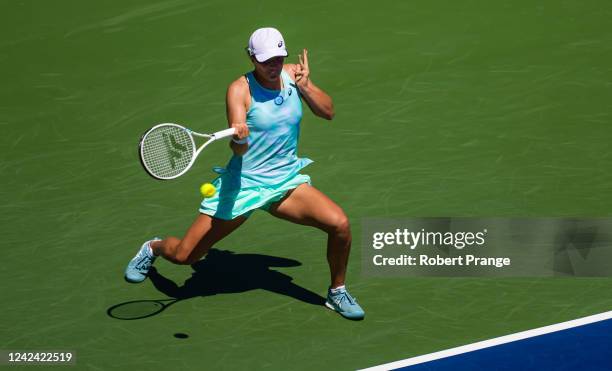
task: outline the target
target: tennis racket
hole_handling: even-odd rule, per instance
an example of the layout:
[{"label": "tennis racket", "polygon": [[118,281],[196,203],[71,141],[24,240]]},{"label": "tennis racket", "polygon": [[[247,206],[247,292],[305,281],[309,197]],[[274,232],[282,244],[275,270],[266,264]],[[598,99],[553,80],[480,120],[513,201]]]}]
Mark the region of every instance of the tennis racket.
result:
[{"label": "tennis racket", "polygon": [[[141,162],[146,172],[153,177],[160,180],[174,179],[182,175],[188,171],[204,148],[213,142],[220,139],[232,136],[235,132],[234,128],[225,129],[211,134],[204,134],[195,132],[180,125],[172,123],[163,123],[155,126],[146,131],[141,138],[139,145],[139,153]],[[209,139],[196,150],[195,136]]]}]

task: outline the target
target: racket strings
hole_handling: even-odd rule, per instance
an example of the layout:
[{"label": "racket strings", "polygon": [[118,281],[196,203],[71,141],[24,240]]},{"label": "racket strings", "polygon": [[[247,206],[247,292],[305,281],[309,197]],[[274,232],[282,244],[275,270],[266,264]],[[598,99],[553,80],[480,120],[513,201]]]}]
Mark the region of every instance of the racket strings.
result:
[{"label": "racket strings", "polygon": [[146,134],[142,144],[142,159],[145,166],[149,171],[153,175],[160,178],[171,178],[180,174],[188,167],[194,154],[193,150],[194,146],[192,138],[185,129],[175,126],[159,126]]}]

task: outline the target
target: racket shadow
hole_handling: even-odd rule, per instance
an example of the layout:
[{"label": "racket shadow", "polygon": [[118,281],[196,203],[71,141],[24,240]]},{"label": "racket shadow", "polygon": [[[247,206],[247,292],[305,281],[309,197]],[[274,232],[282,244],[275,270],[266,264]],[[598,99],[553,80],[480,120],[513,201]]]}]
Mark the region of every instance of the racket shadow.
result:
[{"label": "racket shadow", "polygon": [[206,257],[191,266],[194,271],[191,276],[181,286],[160,274],[153,266],[149,274],[149,278],[156,289],[168,297],[160,300],[143,300],[131,301],[114,305],[106,311],[109,316],[118,319],[140,319],[157,315],[176,302],[196,297],[205,297],[220,294],[240,293],[257,289],[261,289],[287,296],[311,305],[323,306],[325,301],[323,297],[293,282],[293,277],[272,269],[274,267],[293,267],[302,265],[299,261],[285,258],[258,254],[237,254],[228,250],[211,249]]},{"label": "racket shadow", "polygon": [[160,299],[158,300],[135,300],[117,304],[107,309],[107,315],[113,318],[123,320],[133,320],[147,318],[159,314],[171,305],[179,301],[176,299]]}]

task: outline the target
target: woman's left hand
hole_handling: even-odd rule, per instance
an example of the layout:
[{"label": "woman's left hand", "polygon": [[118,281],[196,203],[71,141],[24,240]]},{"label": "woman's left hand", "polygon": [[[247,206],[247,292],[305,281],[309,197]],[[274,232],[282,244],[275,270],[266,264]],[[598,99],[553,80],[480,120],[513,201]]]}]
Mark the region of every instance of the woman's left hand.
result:
[{"label": "woman's left hand", "polygon": [[310,81],[309,76],[310,75],[308,61],[308,51],[305,49],[303,49],[302,54],[298,56],[299,60],[299,64],[296,65],[295,77],[297,86],[301,89],[307,87]]}]

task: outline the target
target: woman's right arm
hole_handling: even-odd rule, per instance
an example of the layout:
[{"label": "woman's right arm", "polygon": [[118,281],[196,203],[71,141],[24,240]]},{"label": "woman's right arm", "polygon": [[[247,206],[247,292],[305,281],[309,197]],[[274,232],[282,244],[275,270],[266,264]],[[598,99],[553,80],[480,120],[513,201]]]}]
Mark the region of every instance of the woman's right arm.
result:
[{"label": "woman's right arm", "polygon": [[236,129],[236,133],[230,143],[230,147],[236,155],[241,156],[248,151],[248,143],[238,144],[234,140],[238,141],[245,140],[249,134],[249,130],[246,121],[246,112],[247,112],[250,99],[249,95],[248,84],[242,76],[241,78],[233,82],[228,88],[226,96],[226,113],[229,127],[232,127]]}]

